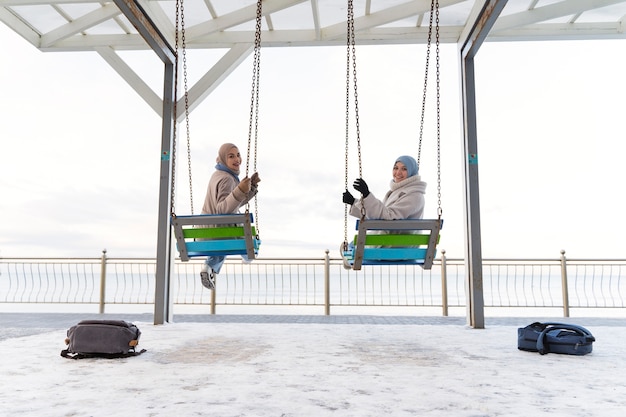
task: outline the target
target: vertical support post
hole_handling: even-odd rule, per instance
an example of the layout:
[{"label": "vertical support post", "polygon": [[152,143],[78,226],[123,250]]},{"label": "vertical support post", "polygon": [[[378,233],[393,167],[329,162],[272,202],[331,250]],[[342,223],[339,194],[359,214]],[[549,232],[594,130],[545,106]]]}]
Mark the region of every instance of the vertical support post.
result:
[{"label": "vertical support post", "polygon": [[325,315],[330,315],[330,287],[329,289],[330,283],[330,263],[329,250],[327,249],[325,250],[324,271],[324,295]]},{"label": "vertical support post", "polygon": [[446,251],[442,249],[441,264],[441,274],[442,296],[442,316],[448,316],[448,302],[447,279],[447,268],[446,257],[445,255]]},{"label": "vertical support post", "polygon": [[106,249],[103,249],[101,258],[100,281],[100,293],[99,310],[99,314],[104,314],[105,310],[106,296],[106,253]]},{"label": "vertical support post", "polygon": [[162,123],[159,205],[158,217],[157,256],[155,276],[155,301],[154,324],[161,324],[172,319],[171,280],[171,271],[173,262],[171,248],[172,244],[171,233],[171,228],[169,224],[171,195],[172,162],[170,157],[173,145],[173,124],[177,119],[174,113],[174,103],[176,99],[174,95],[175,79],[176,52],[145,11],[139,2],[135,0],[113,0],[116,5],[165,65]]},{"label": "vertical support post", "polygon": [[467,25],[459,40],[463,126],[464,168],[464,188],[465,198],[464,211],[466,227],[465,231],[466,265],[467,280],[466,284],[467,294],[467,314],[468,324],[474,328],[484,328],[484,311],[481,240],[479,193],[477,137],[474,59],[480,47],[506,4],[508,0],[486,0],[484,3],[476,2],[468,21],[473,23]]},{"label": "vertical support post", "polygon": [[466,257],[465,255],[467,279],[466,283],[467,311],[468,324],[475,328],[484,328],[484,311],[481,238],[478,169],[476,115],[474,67],[473,58],[466,57],[461,59],[462,93],[464,124],[464,175],[465,181],[464,185],[465,201],[464,210],[466,227],[465,238]]},{"label": "vertical support post", "polygon": [[155,301],[154,320],[154,325],[172,321],[171,276],[173,262],[172,257],[172,240],[170,222],[172,188],[171,190],[172,165],[171,154],[173,146],[173,129],[175,121],[174,109],[175,65],[171,63],[165,63],[162,128],[160,168],[160,184],[158,218],[157,256],[156,261]]},{"label": "vertical support post", "polygon": [[565,250],[561,250],[561,256],[560,260],[561,266],[561,277],[562,287],[563,307],[563,311],[564,317],[570,317],[569,299],[568,290],[567,267],[566,259],[565,254]]}]

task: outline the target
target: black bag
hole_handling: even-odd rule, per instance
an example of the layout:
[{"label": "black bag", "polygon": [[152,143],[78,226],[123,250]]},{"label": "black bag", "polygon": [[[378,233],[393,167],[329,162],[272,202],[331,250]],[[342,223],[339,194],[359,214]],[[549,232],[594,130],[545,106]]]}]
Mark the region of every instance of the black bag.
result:
[{"label": "black bag", "polygon": [[549,353],[555,353],[575,355],[584,355],[592,352],[592,343],[596,340],[590,331],[581,326],[571,324],[557,323],[545,323],[535,322],[523,328],[518,328],[518,349],[527,351],[538,352],[543,355]]},{"label": "black bag", "polygon": [[61,356],[72,359],[77,359],[97,357],[106,358],[120,358],[139,355],[146,350],[136,351],[141,333],[139,329],[133,324],[120,320],[83,320],[69,329],[65,341],[68,348],[61,351]]}]

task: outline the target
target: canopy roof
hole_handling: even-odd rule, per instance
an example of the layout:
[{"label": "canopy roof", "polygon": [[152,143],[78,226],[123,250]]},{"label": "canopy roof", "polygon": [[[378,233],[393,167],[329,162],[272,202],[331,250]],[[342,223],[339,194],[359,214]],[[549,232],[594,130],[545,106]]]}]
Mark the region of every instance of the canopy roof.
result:
[{"label": "canopy roof", "polygon": [[[157,32],[155,37],[167,41],[169,48],[161,42],[159,48],[173,56],[171,50],[175,44],[176,0],[117,0],[113,1],[91,0],[0,0],[0,20],[41,51],[94,51],[101,55],[151,107],[158,114],[162,117],[163,105],[162,97],[147,85],[126,61],[121,51],[136,51],[159,50],[147,42],[118,6],[138,8],[150,18]],[[484,41],[509,41],[625,38],[626,0],[509,0]],[[193,111],[253,50],[256,0],[188,0],[183,3],[186,48],[191,49],[221,49],[225,51],[222,59],[210,68],[189,92],[189,111]],[[263,19],[262,47],[315,46],[345,45],[347,0],[263,0]],[[354,0],[356,43],[361,45],[400,44],[426,44],[431,0]],[[476,21],[486,0],[439,0],[440,43],[461,43],[481,22]],[[180,111],[176,119],[181,120],[184,115]]]},{"label": "canopy roof", "polygon": [[[95,51],[106,47],[116,50],[144,50],[150,48],[113,1],[96,0],[0,0],[0,19],[41,51]],[[549,40],[611,38],[625,38],[624,21],[626,14],[626,0],[509,0],[488,36],[487,41]],[[265,19],[263,39],[263,46],[308,46],[345,44],[346,0],[265,0],[263,8]],[[252,43],[256,8],[254,0],[187,0],[184,4],[187,48],[231,48],[238,43]],[[355,26],[358,44],[425,43],[429,17],[430,0],[354,0]],[[440,0],[441,42],[455,43],[473,26],[476,13],[484,4],[484,0]],[[172,0],[140,0],[136,2],[151,18],[165,38],[174,46],[176,10],[176,2]]]}]

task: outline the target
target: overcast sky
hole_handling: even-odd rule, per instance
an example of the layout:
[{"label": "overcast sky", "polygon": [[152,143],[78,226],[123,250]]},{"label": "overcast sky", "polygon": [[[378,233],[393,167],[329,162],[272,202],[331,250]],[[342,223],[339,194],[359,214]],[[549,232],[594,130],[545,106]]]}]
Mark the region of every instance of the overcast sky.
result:
[{"label": "overcast sky", "polygon": [[[626,92],[623,76],[626,41],[571,41],[532,43],[485,43],[476,58],[482,243],[484,257],[557,257],[563,248],[571,258],[625,257],[621,239],[626,227],[621,186],[624,149],[623,98]],[[161,121],[157,115],[96,52],[42,53],[5,26],[0,25],[4,56],[0,71],[3,94],[0,103],[1,144],[0,161],[0,257],[97,256],[106,248],[110,257],[156,256]],[[344,235],[343,207],[345,120],[345,47],[262,49],[260,134],[257,164],[261,177],[258,220],[263,241],[260,256],[322,256],[327,247],[335,257]],[[425,46],[358,47],[357,52],[359,105],[364,177],[375,195],[382,198],[389,187],[392,166],[397,155],[417,153]],[[249,58],[190,115],[194,209],[199,213],[219,145],[228,140],[237,143],[245,154],[247,140],[252,67]],[[464,257],[462,143],[457,46],[443,44],[441,68],[442,178],[441,182],[444,223],[440,247],[452,258]],[[428,184],[426,217],[436,217],[437,206],[434,103],[429,99],[420,173]],[[162,89],[162,64],[148,52],[123,54],[160,96]],[[189,196],[185,137],[179,145],[176,214],[189,214]],[[190,85],[203,75],[223,52],[188,51]],[[350,148],[349,184],[359,175],[354,137]],[[350,236],[355,223],[351,218],[348,226]]]}]

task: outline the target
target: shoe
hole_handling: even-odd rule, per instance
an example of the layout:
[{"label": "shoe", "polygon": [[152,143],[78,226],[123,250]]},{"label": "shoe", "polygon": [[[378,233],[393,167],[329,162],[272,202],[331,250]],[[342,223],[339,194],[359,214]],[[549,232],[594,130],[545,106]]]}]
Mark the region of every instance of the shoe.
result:
[{"label": "shoe", "polygon": [[200,273],[202,285],[208,289],[213,290],[215,289],[215,273],[212,269],[210,273],[207,271],[203,271]]},{"label": "shoe", "polygon": [[349,270],[353,269],[352,268],[352,266],[347,258],[346,258],[344,250],[344,243],[340,244],[340,253],[343,261],[343,265],[344,269]]}]

